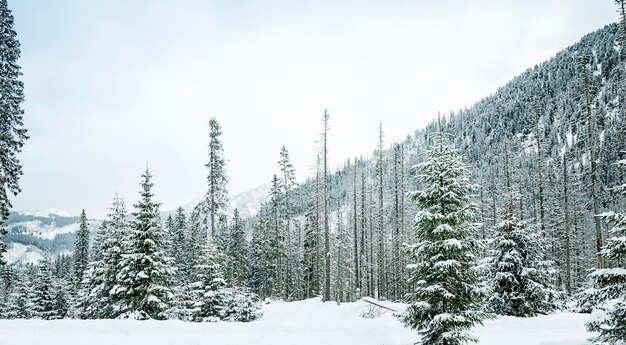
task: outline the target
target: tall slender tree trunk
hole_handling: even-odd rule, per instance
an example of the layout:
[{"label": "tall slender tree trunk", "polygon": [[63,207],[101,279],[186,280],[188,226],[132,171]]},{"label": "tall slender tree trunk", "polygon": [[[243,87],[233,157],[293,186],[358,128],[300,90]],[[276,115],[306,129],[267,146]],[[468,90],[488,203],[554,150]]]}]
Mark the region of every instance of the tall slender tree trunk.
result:
[{"label": "tall slender tree trunk", "polygon": [[400,267],[400,254],[399,250],[400,226],[399,220],[400,216],[400,200],[399,171],[398,162],[400,158],[400,148],[398,144],[395,149],[394,154],[394,196],[394,229],[392,241],[393,249],[392,247],[393,263],[392,296],[394,300],[397,300],[399,293]]},{"label": "tall slender tree trunk", "polygon": [[342,219],[342,213],[340,209],[340,204],[338,204],[338,220],[337,237],[338,241],[337,250],[337,264],[336,262],[337,270],[337,275],[335,284],[335,288],[336,302],[339,306],[343,297],[342,294],[342,266],[343,266],[341,261],[342,257],[342,233],[343,229],[342,224],[343,220]]},{"label": "tall slender tree trunk", "polygon": [[319,153],[317,156],[316,180],[316,184],[315,211],[316,212],[315,219],[315,230],[316,236],[315,247],[316,254],[315,263],[315,293],[317,294],[321,293],[321,274],[322,276],[321,267],[321,241],[320,218],[320,205],[321,201],[320,180],[320,175],[321,161]]},{"label": "tall slender tree trunk", "polygon": [[378,299],[378,293],[375,288],[374,263],[374,223],[373,216],[374,212],[373,197],[373,185],[369,190],[369,204],[370,208],[369,215],[369,287],[370,295]]},{"label": "tall slender tree trunk", "polygon": [[591,107],[590,74],[588,62],[585,58],[583,62],[583,77],[584,107],[587,123],[588,148],[590,157],[591,169],[592,191],[594,217],[596,240],[596,248],[597,264],[598,268],[604,268],[604,258],[601,252],[603,245],[603,235],[601,225],[601,221],[598,216],[600,213],[600,202],[597,178],[597,168],[596,155],[594,145],[593,116]]},{"label": "tall slender tree trunk", "polygon": [[408,237],[406,233],[405,224],[405,189],[404,180],[405,176],[404,167],[404,144],[401,144],[400,147],[400,228],[401,238],[398,249],[400,264],[400,289],[401,297],[403,296],[406,290],[405,279],[405,269],[406,263],[404,259],[404,255],[402,253],[402,244],[404,240]]},{"label": "tall slender tree trunk", "polygon": [[361,172],[361,231],[360,235],[361,239],[360,244],[360,252],[361,264],[360,269],[361,271],[360,275],[361,277],[360,283],[361,294],[371,295],[369,289],[367,293],[364,291],[367,284],[365,280],[366,272],[365,268],[366,258],[366,253],[365,244],[367,228],[366,227],[367,223],[366,200],[365,172]]},{"label": "tall slender tree trunk", "polygon": [[379,181],[378,192],[378,205],[379,203],[378,222],[379,240],[378,247],[378,287],[379,297],[386,297],[386,278],[385,255],[384,223],[383,212],[384,214],[383,193],[383,156],[382,149],[383,139],[382,122],[379,127],[378,160],[378,177]]},{"label": "tall slender tree trunk", "polygon": [[539,204],[540,222],[540,229],[541,235],[545,240],[546,236],[545,217],[545,202],[543,173],[543,169],[541,143],[540,120],[540,111],[538,101],[536,98],[534,101],[533,108],[535,115],[535,134],[537,153],[537,160],[536,165],[538,177]]},{"label": "tall slender tree trunk", "polygon": [[572,289],[571,259],[571,255],[570,251],[571,247],[570,240],[570,230],[569,207],[568,179],[567,168],[567,162],[566,153],[563,156],[563,203],[564,231],[565,241],[566,271],[566,277],[565,286],[567,293],[571,295]]},{"label": "tall slender tree trunk", "polygon": [[355,159],[353,175],[353,242],[354,256],[355,266],[354,275],[355,279],[354,284],[354,288],[357,292],[357,294],[360,294],[360,260],[358,242],[358,218],[357,211],[358,207],[357,202],[357,160]]},{"label": "tall slender tree trunk", "polygon": [[325,269],[324,292],[324,301],[331,301],[330,282],[331,258],[330,247],[329,215],[328,205],[329,201],[328,197],[328,161],[327,157],[328,149],[327,145],[328,125],[329,115],[326,109],[323,116],[324,125],[323,138],[323,169],[324,207],[323,205],[324,213],[324,223],[325,245]]}]

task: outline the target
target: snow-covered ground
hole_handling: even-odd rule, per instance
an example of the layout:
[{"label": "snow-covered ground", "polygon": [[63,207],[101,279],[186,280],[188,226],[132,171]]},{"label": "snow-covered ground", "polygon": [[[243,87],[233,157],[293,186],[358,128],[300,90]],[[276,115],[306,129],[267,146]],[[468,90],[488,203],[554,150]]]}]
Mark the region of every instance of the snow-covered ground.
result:
[{"label": "snow-covered ground", "polygon": [[[157,345],[216,344],[220,345],[233,344],[336,344],[349,345],[414,344],[418,339],[416,333],[403,327],[388,311],[379,317],[371,319],[363,318],[362,314],[371,308],[367,302],[343,303],[339,306],[334,303],[321,303],[317,298],[298,302],[275,302],[264,306],[264,315],[261,320],[249,323],[188,323],[176,321],[99,320],[95,321],[71,320],[46,321],[36,320],[0,320],[0,345],[18,344],[75,345],[146,344]],[[585,339],[589,337],[584,328],[588,315],[565,313],[524,319],[508,317],[487,321],[484,326],[476,329],[476,333],[482,345],[577,345],[588,344]],[[390,306],[396,308],[402,306],[395,304]]]}]

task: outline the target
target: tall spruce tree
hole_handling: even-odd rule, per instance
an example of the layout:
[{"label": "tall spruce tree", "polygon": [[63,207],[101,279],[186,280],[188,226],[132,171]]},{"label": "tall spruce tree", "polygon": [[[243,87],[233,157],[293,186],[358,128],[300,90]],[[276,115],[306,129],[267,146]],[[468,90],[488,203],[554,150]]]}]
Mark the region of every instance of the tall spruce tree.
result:
[{"label": "tall spruce tree", "polygon": [[33,316],[34,305],[32,299],[34,294],[30,283],[23,269],[18,269],[14,271],[14,279],[12,283],[12,288],[8,295],[5,312],[2,316],[3,318],[12,319],[27,319]]},{"label": "tall spruce tree", "polygon": [[193,272],[193,278],[189,288],[191,297],[189,305],[191,320],[197,322],[214,321],[218,321],[223,317],[225,302],[224,289],[226,285],[219,263],[218,255],[215,247],[213,243],[199,244],[200,253],[194,265]]},{"label": "tall spruce tree", "polygon": [[119,272],[116,277],[118,282],[114,290],[118,299],[119,310],[122,317],[141,319],[166,319],[173,297],[170,286],[174,272],[172,259],[167,254],[165,250],[168,246],[169,237],[166,231],[160,224],[159,204],[154,202],[153,198],[151,176],[150,172],[147,168],[142,177],[140,196],[140,200],[135,206],[134,219],[131,223],[130,245],[122,256]]},{"label": "tall spruce tree", "polygon": [[291,245],[292,241],[291,237],[292,229],[291,231],[292,224],[291,219],[293,216],[293,190],[296,186],[295,177],[295,170],[289,158],[289,153],[283,145],[280,152],[280,158],[278,162],[281,173],[280,181],[282,185],[282,196],[281,215],[283,219],[283,238],[284,248],[282,261],[284,263],[283,293],[286,298],[292,294],[293,285],[292,283],[293,279],[292,274],[296,263],[294,259],[294,252]]},{"label": "tall spruce tree", "polygon": [[527,223],[520,220],[516,217],[515,212],[518,206],[519,195],[513,187],[508,155],[505,149],[505,165],[504,169],[506,188],[504,212],[501,221],[494,226],[493,253],[490,259],[493,267],[490,282],[490,295],[488,299],[488,310],[496,314],[526,317],[549,313],[556,309],[555,299],[556,293],[550,284],[550,275],[554,271],[546,270],[542,260],[543,254],[540,247],[541,241],[545,234],[541,231],[537,234],[531,231]]},{"label": "tall spruce tree", "polygon": [[[23,126],[23,110],[21,105],[24,100],[23,89],[23,84],[19,79],[22,74],[18,62],[20,55],[20,45],[14,28],[14,19],[6,0],[0,0],[0,79],[0,93],[2,100],[0,104],[0,238],[6,234],[5,222],[9,216],[9,209],[11,208],[10,195],[16,195],[20,192],[19,179],[22,174],[22,166],[17,156],[20,152],[28,136]],[[0,240],[0,266],[5,262],[3,256],[6,250],[6,245]]]},{"label": "tall spruce tree", "polygon": [[202,213],[202,220],[212,240],[215,238],[219,224],[220,218],[225,216],[228,203],[227,179],[225,167],[226,161],[224,155],[223,146],[221,140],[222,130],[216,119],[212,118],[209,122],[209,159],[206,165],[208,172],[207,179],[208,189],[204,199],[199,206]]},{"label": "tall spruce tree", "polygon": [[74,259],[74,273],[75,281],[78,286],[82,280],[83,274],[87,268],[89,261],[89,231],[87,217],[83,208],[79,220],[79,228],[76,234],[75,244]]},{"label": "tall spruce tree", "polygon": [[58,319],[58,314],[56,306],[54,286],[53,286],[51,270],[51,261],[46,257],[39,263],[33,291],[33,308],[34,316],[45,320]]},{"label": "tall spruce tree", "polygon": [[172,230],[169,232],[173,242],[172,246],[173,250],[173,255],[176,262],[176,276],[178,281],[185,280],[189,273],[192,259],[189,250],[189,243],[191,240],[188,227],[188,222],[183,207],[178,207],[172,222]]},{"label": "tall spruce tree", "polygon": [[415,218],[416,244],[407,247],[412,263],[408,265],[411,275],[409,281],[413,288],[408,297],[411,304],[403,318],[405,324],[418,331],[421,336],[420,345],[451,345],[464,344],[470,341],[477,341],[468,332],[473,326],[480,323],[484,316],[479,305],[481,293],[477,285],[477,276],[473,268],[481,249],[478,241],[473,237],[477,227],[472,223],[478,208],[471,195],[478,189],[476,185],[470,184],[467,174],[467,168],[458,150],[448,143],[444,133],[440,132],[433,136],[433,144],[426,154],[426,160],[414,167],[418,174],[416,179],[424,188],[410,194],[420,209]]},{"label": "tall spruce tree", "polygon": [[77,313],[79,317],[88,319],[117,318],[121,312],[116,301],[124,297],[116,292],[117,279],[123,254],[127,252],[130,245],[129,237],[130,231],[126,220],[127,212],[124,201],[120,196],[116,194],[106,218],[98,229],[91,254],[90,261],[83,275],[79,292]]},{"label": "tall spruce tree", "polygon": [[245,282],[246,244],[243,221],[237,209],[235,208],[229,230],[226,246],[226,256],[227,260],[226,277],[230,284],[237,286],[242,286]]}]

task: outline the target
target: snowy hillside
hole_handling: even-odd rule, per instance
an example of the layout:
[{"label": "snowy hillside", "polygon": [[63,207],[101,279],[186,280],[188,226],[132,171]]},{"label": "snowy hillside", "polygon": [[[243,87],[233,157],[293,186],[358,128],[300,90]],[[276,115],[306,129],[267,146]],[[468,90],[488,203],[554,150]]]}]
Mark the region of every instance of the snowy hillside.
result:
[{"label": "snowy hillside", "polygon": [[[54,256],[61,254],[71,253],[74,249],[75,234],[78,229],[78,217],[57,209],[47,209],[35,211],[19,211],[11,212],[6,224],[9,233],[3,239],[8,245],[8,250],[6,256],[8,262],[12,264],[17,262],[30,263],[35,263],[46,254]],[[89,220],[90,233],[94,233],[101,221],[95,220]]]},{"label": "snowy hillside", "polygon": [[34,245],[28,245],[17,242],[13,242],[8,244],[7,249],[5,256],[6,261],[10,264],[18,263],[31,264],[35,264],[45,256],[46,252]]},{"label": "snowy hillside", "polygon": [[[91,345],[110,344],[218,344],[223,345],[234,344],[278,344],[309,344],[374,345],[413,344],[419,339],[416,333],[404,327],[391,313],[361,301],[354,303],[322,303],[317,298],[295,302],[274,302],[264,306],[264,315],[260,320],[248,323],[191,323],[176,321],[93,320],[60,320],[54,321],[32,320],[0,320],[0,328],[3,332],[0,344],[61,344],[66,345],[83,344],[87,338]],[[481,345],[546,345],[550,344],[573,345],[588,344],[586,340],[590,335],[584,331],[584,324],[589,315],[565,313],[551,315],[529,318],[502,317],[485,322],[485,326],[479,327],[474,331]],[[364,314],[375,314],[374,318],[364,318]]]}]

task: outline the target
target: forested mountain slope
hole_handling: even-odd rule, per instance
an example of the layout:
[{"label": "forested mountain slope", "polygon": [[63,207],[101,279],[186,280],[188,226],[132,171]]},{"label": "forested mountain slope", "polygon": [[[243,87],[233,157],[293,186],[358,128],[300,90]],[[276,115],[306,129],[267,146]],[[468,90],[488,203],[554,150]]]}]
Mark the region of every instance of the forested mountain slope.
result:
[{"label": "forested mountain slope", "polygon": [[[481,204],[482,238],[488,239],[492,227],[500,221],[504,199],[504,151],[509,156],[514,187],[520,194],[518,217],[532,224],[545,240],[544,248],[557,269],[555,285],[565,288],[567,279],[577,288],[585,282],[587,269],[595,266],[595,238],[590,177],[589,134],[591,128],[597,163],[600,210],[623,208],[624,203],[610,188],[623,180],[623,173],[612,164],[624,155],[626,140],[622,81],[624,70],[620,62],[617,24],[611,24],[584,37],[549,60],[531,68],[473,106],[442,116],[441,125],[464,154],[470,166],[473,182],[482,186],[477,197]],[[331,242],[333,296],[342,295],[351,298],[359,293],[397,299],[406,291],[404,264],[400,243],[413,241],[411,221],[416,211],[405,192],[416,189],[411,166],[420,162],[431,136],[438,126],[436,121],[416,131],[401,143],[381,143],[382,153],[378,150],[370,157],[350,161],[328,177]],[[285,209],[279,192],[272,193],[254,221],[252,248],[252,287],[263,295],[285,295],[289,298],[307,297],[319,293],[324,279],[324,261],[323,166],[318,164],[318,174],[295,188]],[[564,193],[568,194],[568,231],[564,229]],[[278,265],[278,261],[295,262],[293,266]],[[254,282],[270,281],[269,285],[255,286]],[[601,229],[606,234],[608,227],[605,223]],[[540,226],[541,209],[545,215]],[[566,273],[566,260],[571,271]],[[289,218],[296,219],[285,226]],[[328,135],[342,135],[331,131]]]}]

